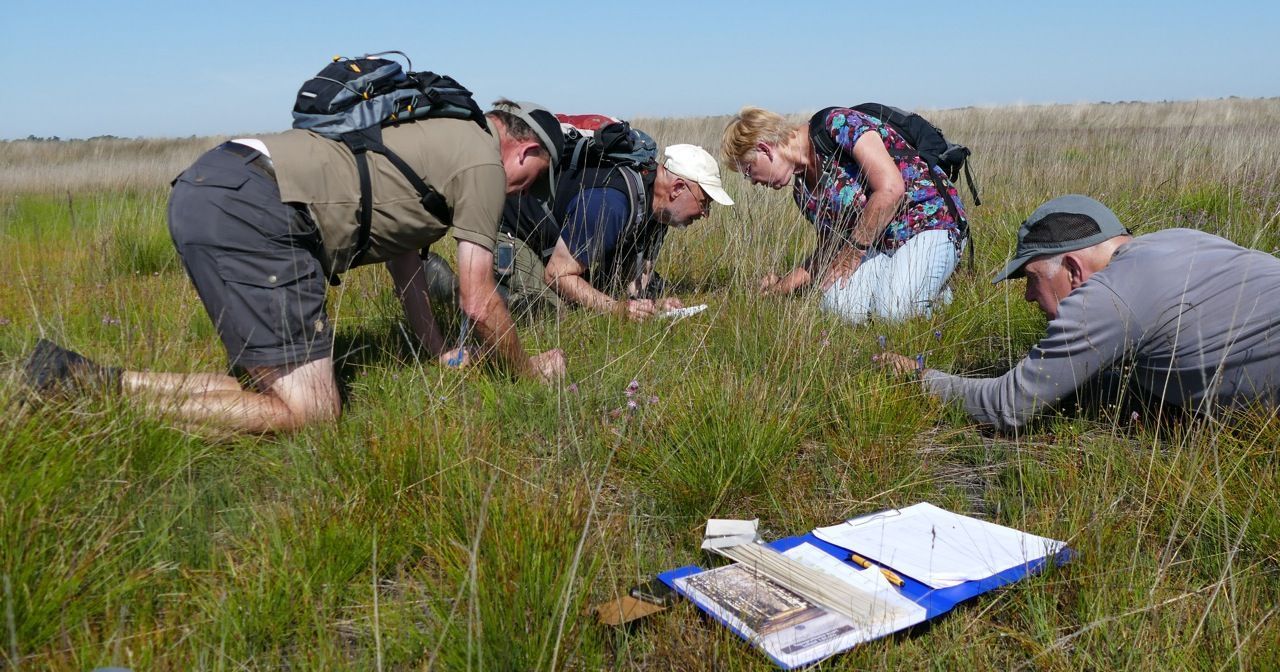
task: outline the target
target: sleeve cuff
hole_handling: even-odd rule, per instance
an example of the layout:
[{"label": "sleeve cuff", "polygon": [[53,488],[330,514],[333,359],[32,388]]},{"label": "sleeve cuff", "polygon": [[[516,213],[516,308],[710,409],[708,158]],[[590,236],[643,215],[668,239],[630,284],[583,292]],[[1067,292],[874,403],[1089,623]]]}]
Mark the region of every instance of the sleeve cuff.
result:
[{"label": "sleeve cuff", "polygon": [[450,231],[454,239],[459,242],[464,241],[477,245],[491,252],[495,249],[495,238],[473,231],[461,229],[457,227],[451,227]]}]

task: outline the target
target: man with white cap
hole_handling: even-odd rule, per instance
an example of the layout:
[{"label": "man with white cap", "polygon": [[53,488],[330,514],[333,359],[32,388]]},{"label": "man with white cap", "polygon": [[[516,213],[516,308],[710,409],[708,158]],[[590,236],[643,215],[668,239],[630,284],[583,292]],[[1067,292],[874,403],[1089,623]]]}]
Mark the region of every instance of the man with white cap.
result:
[{"label": "man with white cap", "polygon": [[1280,261],[1271,255],[1240,247],[1220,237],[1189,229],[1168,229],[1134,238],[1106,205],[1081,195],[1067,195],[1047,202],[1022,223],[1014,256],[994,282],[1026,276],[1025,300],[1036,303],[1050,319],[1045,337],[1011,370],[998,378],[967,378],[924,368],[923,362],[890,352],[875,357],[900,373],[918,374],[927,391],[946,400],[959,400],[973,419],[1003,431],[1022,428],[1038,414],[1076,396],[1081,388],[1096,387],[1107,397],[1128,389],[1142,402],[1162,403],[1194,413],[1206,413],[1220,406],[1276,405],[1280,385]]},{"label": "man with white cap", "polygon": [[562,184],[557,192],[556,213],[562,231],[545,269],[545,281],[563,300],[604,313],[620,313],[637,320],[683,305],[674,296],[654,301],[646,290],[651,278],[654,258],[668,227],[684,227],[708,214],[712,201],[728,206],[734,203],[722,186],[718,162],[705,150],[695,145],[678,144],[667,147],[647,189],[647,211],[643,217],[631,218],[632,206],[624,189],[607,183]]}]

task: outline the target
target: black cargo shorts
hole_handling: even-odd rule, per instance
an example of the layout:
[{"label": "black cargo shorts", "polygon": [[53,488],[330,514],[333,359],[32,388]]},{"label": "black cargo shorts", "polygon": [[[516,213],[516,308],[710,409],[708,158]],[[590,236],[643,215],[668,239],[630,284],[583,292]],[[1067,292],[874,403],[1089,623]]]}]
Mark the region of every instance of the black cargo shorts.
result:
[{"label": "black cargo shorts", "polygon": [[169,229],[181,260],[223,342],[232,366],[245,368],[302,364],[332,355],[332,330],[325,311],[326,278],[319,260],[321,245],[318,230],[302,208],[283,203],[269,160],[254,149],[227,142],[207,152],[175,179],[168,207]]}]

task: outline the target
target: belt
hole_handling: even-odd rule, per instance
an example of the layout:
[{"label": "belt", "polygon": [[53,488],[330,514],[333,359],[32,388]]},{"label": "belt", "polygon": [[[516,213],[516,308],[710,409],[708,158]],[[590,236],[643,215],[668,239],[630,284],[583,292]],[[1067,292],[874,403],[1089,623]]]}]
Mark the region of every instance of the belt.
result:
[{"label": "belt", "polygon": [[229,141],[217,147],[222,150],[244,158],[250,158],[248,164],[273,181],[276,181],[276,174],[270,159],[257,150],[242,144]]}]

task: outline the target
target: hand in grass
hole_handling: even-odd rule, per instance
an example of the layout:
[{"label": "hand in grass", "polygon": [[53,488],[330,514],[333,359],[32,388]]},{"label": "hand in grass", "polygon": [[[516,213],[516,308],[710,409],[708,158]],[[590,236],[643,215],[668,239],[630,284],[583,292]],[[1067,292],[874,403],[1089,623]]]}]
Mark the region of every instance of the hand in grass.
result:
[{"label": "hand in grass", "polygon": [[623,313],[625,316],[634,321],[642,321],[651,317],[655,314],[655,305],[654,301],[647,299],[632,299],[626,301]]},{"label": "hand in grass", "polygon": [[908,357],[892,352],[881,352],[872,356],[872,361],[880,364],[882,368],[889,369],[894,375],[903,376],[915,375],[922,372],[921,368],[917,359]]},{"label": "hand in grass", "polygon": [[529,360],[541,380],[546,383],[556,382],[565,376],[566,369],[566,363],[563,350],[557,348],[532,356]]},{"label": "hand in grass", "polygon": [[466,346],[462,346],[443,352],[439,357],[440,364],[448,367],[461,369],[470,366],[475,360],[475,354],[472,349]]}]

